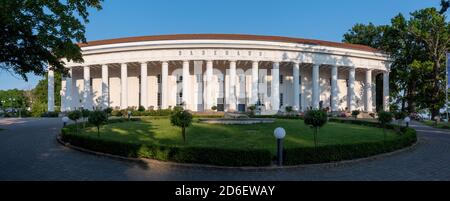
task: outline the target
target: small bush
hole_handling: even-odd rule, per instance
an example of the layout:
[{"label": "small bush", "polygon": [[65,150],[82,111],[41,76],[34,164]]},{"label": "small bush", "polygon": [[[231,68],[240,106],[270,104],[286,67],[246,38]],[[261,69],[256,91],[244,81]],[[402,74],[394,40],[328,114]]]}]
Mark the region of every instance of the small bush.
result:
[{"label": "small bush", "polygon": [[357,117],[360,113],[360,111],[358,110],[353,110],[352,113],[351,113],[354,118],[357,119]]},{"label": "small bush", "polygon": [[97,128],[97,134],[99,137],[100,133],[100,126],[107,121],[107,114],[105,112],[101,111],[94,111],[89,113],[88,122],[91,124],[95,125]]},{"label": "small bush", "polygon": [[145,111],[145,107],[141,105],[138,107],[138,111],[140,112],[144,112]]},{"label": "small bush", "polygon": [[316,149],[318,145],[317,133],[318,135],[318,129],[324,125],[325,125],[328,119],[327,114],[325,111],[318,109],[320,110],[317,110],[313,109],[315,110],[310,110],[305,113],[304,119],[304,123],[307,125],[311,126],[314,130],[314,142]]},{"label": "small bush", "polygon": [[182,129],[182,133],[183,141],[186,142],[186,133],[185,129],[191,125],[192,123],[192,114],[185,110],[176,110],[176,112],[171,115],[170,120],[172,125],[179,127]]},{"label": "small bush", "polygon": [[293,107],[291,106],[286,106],[285,109],[285,111],[289,113],[293,111]]},{"label": "small bush", "polygon": [[217,106],[213,106],[212,105],[211,110],[216,111],[217,110]]}]

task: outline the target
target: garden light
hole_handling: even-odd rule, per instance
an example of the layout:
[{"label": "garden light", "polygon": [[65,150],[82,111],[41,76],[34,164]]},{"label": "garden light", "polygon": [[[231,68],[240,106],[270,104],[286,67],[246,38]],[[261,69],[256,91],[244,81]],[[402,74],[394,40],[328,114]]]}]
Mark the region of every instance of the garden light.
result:
[{"label": "garden light", "polygon": [[277,140],[277,152],[278,166],[280,166],[282,165],[283,151],[283,138],[284,138],[286,134],[285,130],[281,127],[279,127],[274,130],[274,135]]}]

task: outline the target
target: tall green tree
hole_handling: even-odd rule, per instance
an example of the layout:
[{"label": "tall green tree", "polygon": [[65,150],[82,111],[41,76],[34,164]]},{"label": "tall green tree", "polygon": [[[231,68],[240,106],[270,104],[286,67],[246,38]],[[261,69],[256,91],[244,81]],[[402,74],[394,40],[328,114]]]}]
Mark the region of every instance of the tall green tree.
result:
[{"label": "tall green tree", "polygon": [[450,30],[450,25],[446,20],[445,14],[439,12],[434,8],[426,8],[411,13],[410,19],[406,19],[401,13],[393,18],[390,25],[386,25],[376,26],[372,24],[365,25],[357,24],[344,35],[343,42],[367,45],[384,51],[389,54],[392,61],[391,65],[390,80],[390,94],[395,104],[401,103],[402,109],[410,112],[414,112],[418,109],[429,109],[434,117],[444,105],[445,89],[445,69],[442,67],[445,60],[445,52],[449,50]]},{"label": "tall green tree", "polygon": [[[37,117],[41,115],[42,113],[47,112],[48,90],[48,82],[47,75],[45,75],[43,79],[40,80],[36,86],[32,91],[32,99],[31,110],[32,116],[36,116]],[[60,108],[61,104],[61,97],[59,91],[60,93],[61,87],[61,81],[62,77],[61,73],[55,73],[54,76],[54,84],[55,106],[56,111]]]},{"label": "tall green tree", "polygon": [[85,35],[85,23],[88,23],[89,8],[101,9],[101,0],[3,0],[0,3],[0,69],[6,70],[21,76],[24,80],[28,80],[26,73],[33,73],[37,75],[45,75],[47,65],[50,65],[53,70],[60,73],[67,73],[62,58],[66,58],[69,61],[74,61],[79,62],[83,61],[80,47],[75,42],[86,42]]}]

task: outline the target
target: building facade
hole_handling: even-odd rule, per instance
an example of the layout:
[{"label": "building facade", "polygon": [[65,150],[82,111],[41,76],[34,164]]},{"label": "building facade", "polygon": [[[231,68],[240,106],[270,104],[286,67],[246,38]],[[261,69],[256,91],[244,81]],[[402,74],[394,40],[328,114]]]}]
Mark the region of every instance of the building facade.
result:
[{"label": "building facade", "polygon": [[[389,57],[376,49],[365,46],[286,37],[222,34],[184,34],[180,35],[148,36],[96,41],[80,44],[83,55],[84,63],[65,62],[71,76],[62,78],[61,103],[61,111],[68,111],[80,108],[90,109],[111,107],[119,109],[142,106],[155,109],[164,109],[180,105],[192,111],[208,111],[215,105],[219,111],[244,111],[249,105],[258,105],[264,113],[271,114],[290,106],[295,110],[304,111],[310,108],[327,108],[331,111],[351,111],[357,109],[363,111],[374,112],[377,98],[385,111],[388,107],[389,93]],[[50,69],[48,75],[48,111],[54,111],[54,82],[53,73]],[[375,76],[382,76],[382,94],[376,94]]]}]

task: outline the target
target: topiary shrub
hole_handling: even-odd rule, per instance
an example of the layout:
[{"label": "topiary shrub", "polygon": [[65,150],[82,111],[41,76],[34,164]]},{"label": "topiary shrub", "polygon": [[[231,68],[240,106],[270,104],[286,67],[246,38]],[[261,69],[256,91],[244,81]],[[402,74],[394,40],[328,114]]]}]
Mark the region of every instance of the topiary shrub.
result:
[{"label": "topiary shrub", "polygon": [[360,113],[360,111],[358,110],[353,110],[351,114],[356,120],[357,118],[357,117]]},{"label": "topiary shrub", "polygon": [[144,112],[145,111],[145,107],[141,105],[138,107],[138,111],[140,112]]},{"label": "topiary shrub", "polygon": [[391,112],[383,111],[382,111],[378,113],[378,121],[381,125],[383,129],[384,142],[385,140],[386,142],[386,125],[392,121],[393,115]]},{"label": "topiary shrub", "polygon": [[293,111],[293,107],[291,106],[286,106],[285,109],[285,111],[289,113]]},{"label": "topiary shrub", "polygon": [[82,116],[82,115],[81,111],[77,110],[73,110],[75,111],[70,111],[68,114],[68,118],[75,122],[76,128],[77,134],[78,132],[78,126],[77,122],[79,118],[80,119]]},{"label": "topiary shrub", "polygon": [[92,124],[97,127],[97,132],[98,138],[100,135],[100,126],[107,121],[107,115],[106,113],[102,111],[97,110],[95,111],[90,112],[88,119],[88,121],[91,125]]},{"label": "topiary shrub", "polygon": [[216,111],[217,110],[217,106],[213,106],[212,105],[211,110]]},{"label": "topiary shrub", "polygon": [[192,121],[192,114],[185,110],[175,110],[173,114],[171,115],[170,120],[172,125],[179,127],[181,127],[182,131],[182,133],[183,141],[186,142],[186,133],[185,129],[191,125]]},{"label": "topiary shrub", "polygon": [[112,107],[108,107],[103,110],[103,111],[107,116],[108,117],[112,115],[113,108]]},{"label": "topiary shrub", "polygon": [[304,116],[304,123],[314,129],[314,142],[316,149],[318,145],[318,142],[317,135],[318,133],[318,129],[327,123],[327,113],[322,110],[318,109],[314,109],[306,112]]}]

